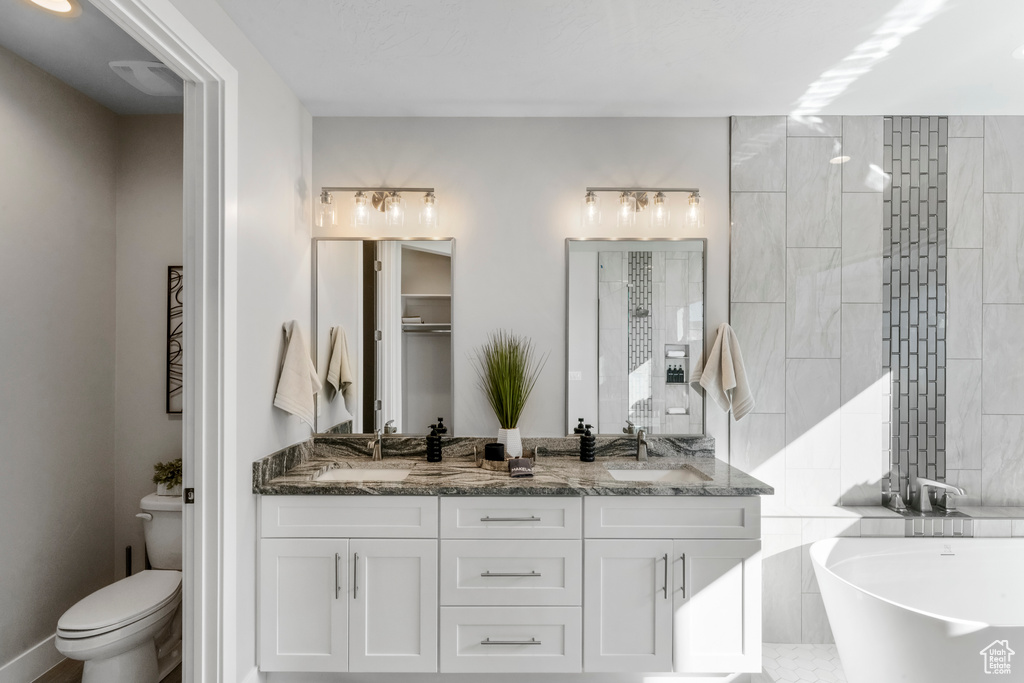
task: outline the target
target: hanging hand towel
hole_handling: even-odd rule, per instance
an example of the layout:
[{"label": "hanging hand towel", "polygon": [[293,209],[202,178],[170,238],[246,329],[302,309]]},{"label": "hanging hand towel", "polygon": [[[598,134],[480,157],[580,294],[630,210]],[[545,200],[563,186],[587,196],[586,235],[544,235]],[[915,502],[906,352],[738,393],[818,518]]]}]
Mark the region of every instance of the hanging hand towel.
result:
[{"label": "hanging hand towel", "polygon": [[746,377],[739,343],[734,331],[728,324],[722,323],[719,328],[713,347],[702,370],[698,368],[700,384],[724,411],[732,410],[734,419],[739,420],[750,412],[756,404]]},{"label": "hanging hand towel", "polygon": [[311,358],[306,342],[297,322],[293,320],[284,324],[285,344],[285,352],[276,394],[273,405],[297,416],[313,428],[315,396],[322,386]]},{"label": "hanging hand towel", "polygon": [[331,327],[330,336],[330,352],[327,379],[328,384],[333,387],[336,393],[347,393],[354,388],[354,375],[349,357],[346,334],[342,326]]}]

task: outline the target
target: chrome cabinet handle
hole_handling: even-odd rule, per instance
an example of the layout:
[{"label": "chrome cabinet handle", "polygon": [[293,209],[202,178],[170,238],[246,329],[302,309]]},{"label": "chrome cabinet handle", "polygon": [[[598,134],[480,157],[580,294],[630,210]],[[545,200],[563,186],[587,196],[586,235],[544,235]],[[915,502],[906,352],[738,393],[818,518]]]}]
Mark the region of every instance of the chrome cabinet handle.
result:
[{"label": "chrome cabinet handle", "polygon": [[358,568],[358,553],[354,553],[353,585],[353,599],[357,599],[358,589],[358,582],[357,578]]},{"label": "chrome cabinet handle", "polygon": [[340,563],[340,553],[335,553],[335,599],[338,599],[340,591],[339,571]]},{"label": "chrome cabinet handle", "polygon": [[536,516],[522,517],[494,517],[487,516],[480,518],[480,522],[537,522],[541,521],[541,518]]},{"label": "chrome cabinet handle", "polygon": [[479,643],[482,645],[541,645],[542,642],[533,637],[529,640],[491,640],[489,637]]},{"label": "chrome cabinet handle", "polygon": [[685,600],[686,596],[686,557],[685,553],[680,556],[682,563],[682,571],[681,586],[682,596]]},{"label": "chrome cabinet handle", "polygon": [[517,573],[513,572],[495,572],[485,571],[480,574],[481,577],[542,577],[541,573],[533,571],[527,572],[521,572]]},{"label": "chrome cabinet handle", "polygon": [[663,558],[664,562],[664,583],[663,587],[664,597],[666,600],[668,597],[668,554],[666,553]]}]

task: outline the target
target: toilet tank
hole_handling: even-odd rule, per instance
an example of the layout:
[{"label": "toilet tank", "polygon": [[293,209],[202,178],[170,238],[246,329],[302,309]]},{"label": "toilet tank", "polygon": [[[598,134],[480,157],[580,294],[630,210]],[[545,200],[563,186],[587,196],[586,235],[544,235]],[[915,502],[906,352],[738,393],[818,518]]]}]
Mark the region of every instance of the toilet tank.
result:
[{"label": "toilet tank", "polygon": [[160,496],[154,493],[144,497],[140,503],[142,511],[138,516],[142,518],[147,552],[150,564],[155,569],[182,570],[182,533],[183,529],[182,516],[183,499],[179,496]]}]

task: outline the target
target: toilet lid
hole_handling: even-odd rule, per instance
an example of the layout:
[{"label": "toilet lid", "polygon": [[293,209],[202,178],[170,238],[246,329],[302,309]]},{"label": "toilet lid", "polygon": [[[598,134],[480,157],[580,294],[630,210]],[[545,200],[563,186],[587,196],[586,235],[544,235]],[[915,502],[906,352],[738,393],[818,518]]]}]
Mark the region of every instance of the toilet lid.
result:
[{"label": "toilet lid", "polygon": [[123,627],[152,613],[178,597],[180,590],[182,574],[178,571],[148,570],[116,582],[93,593],[81,600],[64,613],[58,623],[58,630],[64,632],[88,632],[93,635]]}]

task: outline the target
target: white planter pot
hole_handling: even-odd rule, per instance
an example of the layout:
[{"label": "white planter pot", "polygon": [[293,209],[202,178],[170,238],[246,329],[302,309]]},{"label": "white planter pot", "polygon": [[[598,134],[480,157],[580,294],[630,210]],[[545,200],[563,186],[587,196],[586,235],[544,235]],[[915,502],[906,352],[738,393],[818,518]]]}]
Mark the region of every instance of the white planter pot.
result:
[{"label": "white planter pot", "polygon": [[523,450],[520,432],[518,428],[512,429],[499,429],[497,441],[505,446],[505,451],[506,459],[518,458],[522,456]]},{"label": "white planter pot", "polygon": [[182,494],[182,487],[180,484],[169,489],[165,484],[157,484],[157,495],[164,496],[173,496],[180,497]]}]

